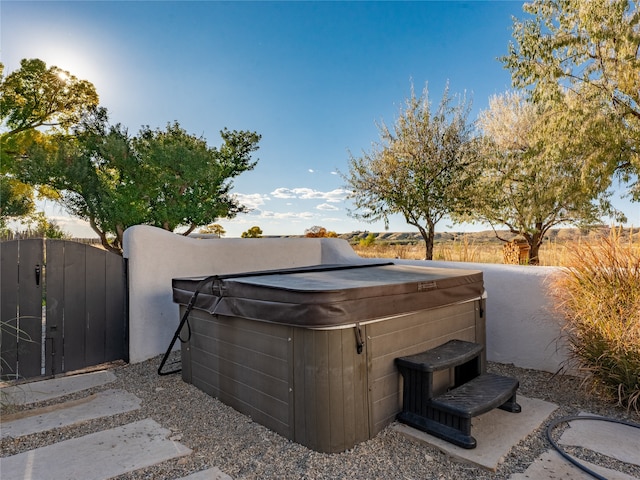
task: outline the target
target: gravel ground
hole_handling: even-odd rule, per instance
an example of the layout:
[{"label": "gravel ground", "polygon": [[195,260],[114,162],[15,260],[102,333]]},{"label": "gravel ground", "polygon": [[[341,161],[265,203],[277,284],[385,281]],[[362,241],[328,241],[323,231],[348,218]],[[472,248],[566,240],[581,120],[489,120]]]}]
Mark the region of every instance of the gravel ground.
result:
[{"label": "gravel ground", "polygon": [[[507,479],[511,474],[524,471],[534,459],[551,447],[545,437],[545,425],[514,447],[496,472],[491,472],[451,459],[436,449],[415,442],[387,427],[374,438],[340,454],[322,454],[285,439],[181,380],[180,375],[158,376],[156,372],[160,357],[139,364],[114,366],[117,382],[59,399],[25,407],[11,407],[11,412],[44,406],[83,397],[101,390],[120,388],[135,394],[142,400],[142,407],[138,410],[18,439],[6,439],[0,443],[3,457],[71,438],[122,425],[149,417],[172,431],[172,438],[194,450],[190,455],[117,477],[118,480],[164,479],[171,480],[215,466],[235,479],[435,479],[440,480]],[[517,368],[510,365],[489,363],[489,371],[518,378],[520,382],[519,393],[530,398],[538,398],[560,405],[549,419],[586,412],[640,423],[638,415],[589,395],[581,387],[581,380],[573,377]],[[640,468],[580,449],[574,449],[572,453],[594,463],[609,467],[640,478]],[[559,426],[556,437],[562,432]]]}]

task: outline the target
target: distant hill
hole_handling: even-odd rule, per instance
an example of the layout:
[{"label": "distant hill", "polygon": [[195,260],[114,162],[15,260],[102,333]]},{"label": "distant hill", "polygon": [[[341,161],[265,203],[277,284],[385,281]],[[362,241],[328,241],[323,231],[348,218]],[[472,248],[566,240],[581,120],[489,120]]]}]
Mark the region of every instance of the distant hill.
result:
[{"label": "distant hill", "polygon": [[[550,230],[545,237],[545,242],[551,242],[564,243],[591,240],[610,233],[610,228],[605,227],[591,229],[563,228]],[[503,242],[497,238],[496,234],[492,229],[478,232],[435,232],[435,243],[441,243],[465,240],[477,244],[502,244]],[[421,242],[422,238],[419,232],[386,232],[378,233],[374,232],[376,242],[399,243],[410,243]],[[352,232],[339,236],[351,242],[357,241],[368,236],[370,232]],[[505,230],[498,230],[497,234],[502,238],[510,241],[518,236]],[[639,235],[640,230],[627,228],[621,231],[622,238],[628,238],[629,234]]]},{"label": "distant hill", "polygon": [[[401,244],[410,244],[422,242],[422,238],[419,232],[380,232],[356,231],[337,235],[341,238],[353,243],[365,238],[372,233],[375,237],[376,243]],[[591,240],[603,235],[609,235],[610,227],[600,227],[591,229],[565,228],[551,229],[545,237],[545,242],[564,243]],[[502,244],[492,229],[478,232],[435,232],[435,243],[441,243],[466,240],[475,244]],[[624,228],[621,232],[622,238],[628,238],[631,232],[638,238],[640,234],[640,229]],[[505,230],[498,230],[500,237],[510,241],[517,236]],[[304,235],[286,236],[289,237],[304,237]]]}]

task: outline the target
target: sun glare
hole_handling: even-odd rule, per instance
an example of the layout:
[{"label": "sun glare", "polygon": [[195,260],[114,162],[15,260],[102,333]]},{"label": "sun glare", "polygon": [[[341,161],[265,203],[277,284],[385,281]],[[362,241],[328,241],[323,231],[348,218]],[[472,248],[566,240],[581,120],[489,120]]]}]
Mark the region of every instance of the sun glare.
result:
[{"label": "sun glare", "polygon": [[47,63],[48,67],[56,66],[61,70],[57,73],[61,80],[68,80],[71,75],[81,79],[85,79],[90,81],[94,81],[97,74],[97,70],[90,57],[85,55],[79,50],[55,49],[43,49],[40,58]]},{"label": "sun glare", "polygon": [[46,62],[48,67],[54,66],[59,68],[58,77],[64,82],[68,81],[72,76],[80,80],[85,80],[90,82],[95,86],[97,91],[101,98],[107,93],[114,81],[109,76],[106,61],[100,62],[95,52],[89,52],[82,47],[64,48],[57,46],[56,47],[44,48],[39,49],[37,57]]}]

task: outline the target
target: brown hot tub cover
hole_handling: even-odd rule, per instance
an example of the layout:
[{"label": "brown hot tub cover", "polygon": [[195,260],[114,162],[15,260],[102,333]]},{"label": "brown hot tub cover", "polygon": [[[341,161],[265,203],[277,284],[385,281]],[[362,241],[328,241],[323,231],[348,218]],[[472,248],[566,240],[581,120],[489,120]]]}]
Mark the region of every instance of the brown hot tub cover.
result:
[{"label": "brown hot tub cover", "polygon": [[[216,276],[204,284],[193,307],[213,314],[309,328],[326,328],[351,325],[375,319],[474,300],[482,297],[484,289],[481,271],[435,268],[387,263],[383,264],[322,265],[292,269]],[[206,277],[173,279],[173,298],[176,303],[188,305],[197,287]]]}]

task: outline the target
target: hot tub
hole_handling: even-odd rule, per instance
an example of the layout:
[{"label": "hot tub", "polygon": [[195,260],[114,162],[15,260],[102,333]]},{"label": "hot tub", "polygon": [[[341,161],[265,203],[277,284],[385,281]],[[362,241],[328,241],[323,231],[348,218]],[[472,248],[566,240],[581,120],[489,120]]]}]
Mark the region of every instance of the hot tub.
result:
[{"label": "hot tub", "polygon": [[[182,332],[182,339],[189,337],[181,349],[183,379],[285,437],[320,452],[341,452],[373,437],[393,420],[402,407],[401,379],[394,364],[394,358],[421,352],[455,338],[485,344],[484,292],[482,272],[476,271],[389,264],[358,264],[309,267],[215,277],[202,288]],[[181,317],[202,277],[173,279],[173,298],[181,307]],[[435,379],[436,389],[445,390],[451,382],[447,373]]]}]

